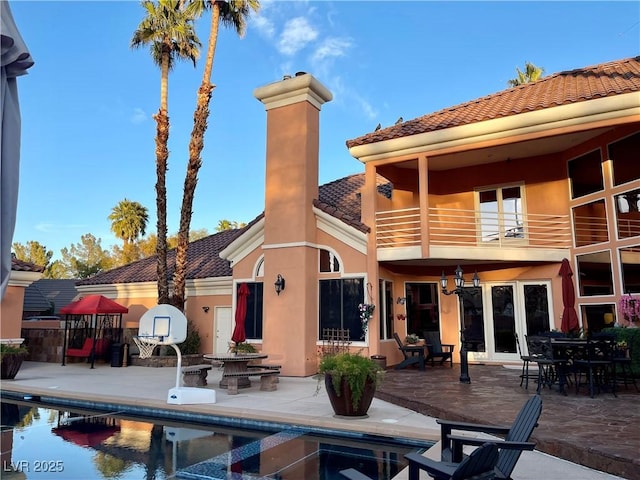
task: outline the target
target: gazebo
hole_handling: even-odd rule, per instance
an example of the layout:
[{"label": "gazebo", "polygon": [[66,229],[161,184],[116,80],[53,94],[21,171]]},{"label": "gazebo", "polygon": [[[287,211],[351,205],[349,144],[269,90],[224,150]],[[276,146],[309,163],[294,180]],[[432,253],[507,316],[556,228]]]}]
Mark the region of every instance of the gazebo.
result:
[{"label": "gazebo", "polygon": [[89,295],[60,309],[60,314],[66,314],[62,364],[64,367],[66,358],[70,356],[88,358],[93,369],[96,356],[105,356],[109,351],[109,346],[113,344],[120,344],[122,336],[122,314],[128,312],[128,308],[121,305],[101,295]]}]

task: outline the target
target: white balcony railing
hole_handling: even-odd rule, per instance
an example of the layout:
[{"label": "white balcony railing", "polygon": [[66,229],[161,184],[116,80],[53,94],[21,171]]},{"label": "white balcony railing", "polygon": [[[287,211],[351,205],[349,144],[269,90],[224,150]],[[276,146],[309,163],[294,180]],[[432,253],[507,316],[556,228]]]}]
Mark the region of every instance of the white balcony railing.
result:
[{"label": "white balcony railing", "polygon": [[[526,215],[510,213],[500,214],[458,209],[430,208],[428,212],[429,246],[483,247],[490,248],[507,246],[513,248],[562,249],[571,247],[571,228],[569,215],[550,215],[532,214]],[[411,247],[421,245],[423,233],[421,229],[420,212],[419,208],[403,209],[376,212],[376,240],[378,248]]]}]

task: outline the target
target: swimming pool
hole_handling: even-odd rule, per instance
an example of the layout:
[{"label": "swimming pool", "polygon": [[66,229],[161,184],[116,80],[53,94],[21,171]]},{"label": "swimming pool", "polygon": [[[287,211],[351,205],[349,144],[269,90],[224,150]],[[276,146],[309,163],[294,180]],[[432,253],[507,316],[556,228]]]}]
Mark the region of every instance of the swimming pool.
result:
[{"label": "swimming pool", "polygon": [[246,420],[242,427],[207,424],[203,422],[152,418],[116,410],[103,411],[37,401],[9,399],[2,395],[2,478],[55,479],[113,479],[124,480],[145,479],[166,480],[171,478],[188,479],[259,479],[330,480],[342,478],[338,471],[352,466],[374,479],[389,480],[407,465],[403,454],[431,446],[408,439],[393,439],[359,433],[322,430],[284,424],[276,425]]}]

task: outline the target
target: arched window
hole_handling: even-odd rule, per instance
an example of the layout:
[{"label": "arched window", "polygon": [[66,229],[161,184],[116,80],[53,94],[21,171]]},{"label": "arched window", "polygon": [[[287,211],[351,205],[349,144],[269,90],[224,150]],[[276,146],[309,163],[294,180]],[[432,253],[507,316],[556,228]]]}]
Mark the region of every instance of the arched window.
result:
[{"label": "arched window", "polygon": [[333,273],[340,272],[340,262],[337,256],[333,252],[326,249],[319,249],[319,271],[322,273]]}]

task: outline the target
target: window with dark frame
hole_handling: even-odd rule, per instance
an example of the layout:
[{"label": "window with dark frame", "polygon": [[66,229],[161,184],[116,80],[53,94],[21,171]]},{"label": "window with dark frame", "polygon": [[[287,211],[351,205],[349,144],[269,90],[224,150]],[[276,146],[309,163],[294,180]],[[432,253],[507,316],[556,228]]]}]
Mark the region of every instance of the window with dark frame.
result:
[{"label": "window with dark frame", "polygon": [[256,340],[261,340],[263,333],[263,283],[259,282],[246,282],[250,292],[247,298],[247,311],[245,319],[245,330],[247,339]]},{"label": "window with dark frame", "polygon": [[322,329],[349,329],[349,340],[354,341],[362,341],[362,326],[359,314],[358,305],[365,301],[364,288],[364,278],[344,278],[342,279],[325,279],[319,280],[319,324],[318,339],[322,338]]}]

